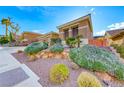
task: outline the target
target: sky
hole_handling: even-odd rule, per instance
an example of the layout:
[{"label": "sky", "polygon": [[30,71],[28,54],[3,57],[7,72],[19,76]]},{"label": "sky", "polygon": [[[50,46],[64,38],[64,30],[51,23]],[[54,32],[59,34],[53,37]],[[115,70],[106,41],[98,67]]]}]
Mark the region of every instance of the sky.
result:
[{"label": "sky", "polygon": [[[16,23],[14,24],[18,23],[20,27],[20,33],[24,32],[25,31],[29,31],[39,33],[47,33],[53,31],[58,32],[57,26],[61,25],[62,24],[73,20],[80,17],[84,16],[89,13],[91,13],[91,17],[93,28],[93,35],[95,36],[104,35],[105,31],[108,30],[123,28],[124,28],[124,7],[122,6],[101,6],[103,7],[98,6],[94,7],[96,6],[0,6],[0,21],[4,18],[10,17],[12,22]],[[0,25],[0,35],[4,35],[5,33],[5,26],[1,24]]]}]

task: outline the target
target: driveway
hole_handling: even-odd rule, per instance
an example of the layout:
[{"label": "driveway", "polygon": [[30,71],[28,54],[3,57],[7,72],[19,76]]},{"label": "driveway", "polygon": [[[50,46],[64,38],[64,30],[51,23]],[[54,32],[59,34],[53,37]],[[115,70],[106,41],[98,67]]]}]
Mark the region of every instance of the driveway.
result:
[{"label": "driveway", "polygon": [[0,47],[0,87],[13,87],[11,86],[16,87],[16,86],[25,87],[37,87],[41,86],[38,81],[39,79],[40,78],[25,65],[24,64],[20,64],[20,62],[19,62],[10,54],[17,51],[18,50],[24,50],[24,47]]}]

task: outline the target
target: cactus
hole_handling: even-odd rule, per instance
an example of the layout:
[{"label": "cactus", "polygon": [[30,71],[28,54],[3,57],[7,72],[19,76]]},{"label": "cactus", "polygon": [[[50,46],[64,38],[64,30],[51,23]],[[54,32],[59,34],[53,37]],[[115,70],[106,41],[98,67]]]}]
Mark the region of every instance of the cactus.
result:
[{"label": "cactus", "polygon": [[63,83],[68,77],[69,75],[69,70],[67,66],[63,64],[57,64],[53,65],[53,66],[50,70],[50,78],[51,82],[59,84]]},{"label": "cactus", "polygon": [[93,75],[87,72],[83,72],[78,76],[77,81],[79,87],[101,87],[102,85],[98,79]]}]

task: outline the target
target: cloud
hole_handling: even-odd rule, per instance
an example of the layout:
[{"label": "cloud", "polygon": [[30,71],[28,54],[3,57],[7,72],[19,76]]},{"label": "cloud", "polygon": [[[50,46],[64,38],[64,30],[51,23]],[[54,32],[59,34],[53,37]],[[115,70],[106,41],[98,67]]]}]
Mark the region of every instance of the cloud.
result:
[{"label": "cloud", "polygon": [[124,28],[124,22],[119,22],[121,23],[114,23],[106,27],[110,30],[117,29]]},{"label": "cloud", "polygon": [[107,30],[111,30],[124,28],[124,22],[120,22],[118,23],[114,23],[108,26],[107,27],[105,30],[101,30],[101,31],[95,33],[96,36],[99,36],[104,35]]},{"label": "cloud", "polygon": [[95,9],[96,8],[91,8],[90,11],[94,11]]},{"label": "cloud", "polygon": [[102,30],[98,32],[95,32],[95,36],[103,36],[104,35],[106,30]]},{"label": "cloud", "polygon": [[41,30],[32,30],[32,32],[44,34],[45,31]]},{"label": "cloud", "polygon": [[95,9],[96,8],[92,8],[91,7],[90,12],[95,15],[96,14]]},{"label": "cloud", "polygon": [[55,13],[55,8],[54,7],[46,6],[41,6],[43,7],[37,6],[39,7],[33,6],[17,6],[17,7],[19,10],[24,11],[30,12],[35,11],[41,13],[43,15],[50,15]]}]

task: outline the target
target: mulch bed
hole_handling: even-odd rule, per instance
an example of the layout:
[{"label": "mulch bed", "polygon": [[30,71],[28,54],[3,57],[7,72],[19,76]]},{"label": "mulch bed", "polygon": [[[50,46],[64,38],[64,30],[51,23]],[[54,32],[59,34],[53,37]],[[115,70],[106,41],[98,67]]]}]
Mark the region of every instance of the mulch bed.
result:
[{"label": "mulch bed", "polygon": [[[37,74],[40,78],[39,82],[42,86],[47,87],[75,87],[79,86],[77,84],[77,78],[79,74],[83,71],[88,71],[88,70],[81,68],[80,68],[76,70],[72,69],[71,66],[70,61],[66,59],[54,59],[56,58],[48,59],[43,59],[41,58],[36,60],[32,62],[27,62],[28,58],[24,53],[13,53],[12,55],[21,63],[23,63],[27,65],[31,70]],[[49,79],[49,71],[52,66],[53,65],[58,63],[61,63],[67,65],[70,71],[70,75],[69,77],[63,84],[59,85],[52,84]],[[103,84],[103,86],[119,87],[120,87],[124,86],[124,81],[119,81],[113,78],[112,78],[111,82],[110,80],[105,81],[103,74],[104,75],[103,73],[100,77],[100,75],[97,75],[99,79],[100,79]]]}]

